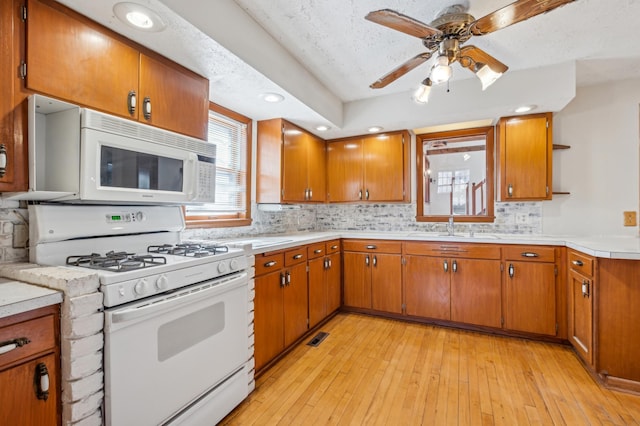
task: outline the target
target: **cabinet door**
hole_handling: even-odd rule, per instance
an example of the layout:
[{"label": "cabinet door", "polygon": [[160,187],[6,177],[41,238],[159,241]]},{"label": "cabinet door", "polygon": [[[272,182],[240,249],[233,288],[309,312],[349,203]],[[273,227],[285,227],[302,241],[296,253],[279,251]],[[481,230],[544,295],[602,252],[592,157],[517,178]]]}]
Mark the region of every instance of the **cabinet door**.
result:
[{"label": "cabinet door", "polygon": [[284,349],[284,328],[283,305],[283,289],[281,285],[281,274],[279,270],[262,276],[256,277],[255,282],[254,317],[255,352],[255,370],[259,370]]},{"label": "cabinet door", "polygon": [[513,330],[556,336],[556,288],[555,265],[551,263],[529,262],[513,262],[506,262],[505,279],[505,327]]},{"label": "cabinet door", "polygon": [[551,158],[552,150],[551,129],[547,127],[551,114],[536,114],[529,116],[507,118],[500,121],[500,154],[501,200],[526,200],[551,199]]},{"label": "cabinet door", "polygon": [[328,264],[328,268],[326,271],[326,289],[327,293],[326,298],[326,310],[327,315],[332,313],[341,307],[341,302],[341,258],[340,253],[334,253],[328,256],[327,255]]},{"label": "cabinet door", "polygon": [[501,281],[500,260],[451,259],[450,263],[451,277],[451,320],[471,324],[493,327],[501,327]]},{"label": "cabinet door", "polygon": [[339,202],[358,201],[363,199],[363,164],[362,141],[357,139],[334,142],[327,143],[327,202]]},{"label": "cabinet door", "polygon": [[[208,107],[209,85],[208,80],[176,65],[140,54],[140,85],[138,103],[140,107],[139,120],[152,125],[201,139],[206,140],[208,128]],[[144,114],[144,104],[146,97],[151,101],[151,115],[147,119]]]},{"label": "cabinet door", "polygon": [[404,143],[402,134],[393,134],[368,137],[364,140],[364,199],[371,201],[403,201],[404,197]]},{"label": "cabinet door", "polygon": [[307,163],[307,185],[310,191],[307,201],[324,202],[326,198],[326,152],[325,143],[322,139],[310,134],[308,136]]},{"label": "cabinet door", "polygon": [[283,142],[282,189],[282,201],[289,202],[301,202],[306,201],[305,195],[307,187],[307,147],[309,140],[308,135],[297,128],[286,122],[283,123]]},{"label": "cabinet door", "polygon": [[284,346],[287,347],[293,343],[308,330],[308,283],[307,278],[306,263],[302,263],[290,268],[285,271],[286,279],[286,284],[284,288]]},{"label": "cabinet door", "polygon": [[344,261],[343,266],[343,289],[344,305],[352,307],[371,309],[371,254],[352,252],[345,252],[343,258]]},{"label": "cabinet door", "polygon": [[313,327],[326,317],[327,313],[326,284],[326,273],[327,269],[325,269],[326,261],[324,257],[308,260],[308,268],[309,266],[308,277],[309,305],[309,328]]},{"label": "cabinet door", "polygon": [[[0,425],[6,425],[37,426],[58,424],[58,382],[57,378],[58,373],[55,354],[50,354],[0,372],[0,421]],[[47,400],[38,399],[34,383],[39,364],[44,364],[48,372],[49,380],[49,392]]]},{"label": "cabinet door", "polygon": [[579,355],[589,364],[593,365],[593,281],[585,277],[573,270],[569,270],[569,289],[568,296],[569,306],[568,331],[569,339]]},{"label": "cabinet door", "polygon": [[372,308],[381,311],[395,313],[402,313],[402,275],[401,256],[393,254],[381,254],[377,253],[372,255],[371,282]]},{"label": "cabinet door", "polygon": [[[36,0],[29,0],[27,4],[28,8],[27,31],[27,71],[26,84],[29,89],[75,103],[87,106],[125,117],[132,118],[126,105],[129,91],[138,91],[138,70],[139,52],[100,30],[99,25],[81,21]],[[166,82],[157,82],[164,87]]]},{"label": "cabinet door", "polygon": [[420,256],[407,256],[404,276],[406,313],[408,315],[447,320],[451,319],[450,286],[449,261],[444,258]]}]

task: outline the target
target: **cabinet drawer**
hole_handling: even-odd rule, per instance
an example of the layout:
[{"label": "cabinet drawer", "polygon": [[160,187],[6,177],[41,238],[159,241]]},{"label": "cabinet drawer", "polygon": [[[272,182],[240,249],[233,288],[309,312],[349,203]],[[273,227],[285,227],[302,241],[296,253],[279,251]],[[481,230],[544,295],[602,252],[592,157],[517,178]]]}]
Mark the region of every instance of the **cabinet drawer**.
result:
[{"label": "cabinet drawer", "polygon": [[503,246],[502,250],[504,259],[506,260],[548,262],[555,262],[555,247],[531,246]]},{"label": "cabinet drawer", "polygon": [[411,255],[419,255],[445,257],[469,258],[480,259],[500,259],[500,246],[492,244],[476,244],[454,243],[436,243],[414,242],[404,242],[405,253]]},{"label": "cabinet drawer", "polygon": [[338,240],[333,240],[331,241],[327,241],[326,244],[326,254],[330,254],[341,251],[340,250],[340,241]]},{"label": "cabinet drawer", "polygon": [[14,339],[26,339],[30,342],[0,355],[0,369],[5,366],[18,360],[27,358],[55,347],[55,315],[47,315],[41,317],[10,325],[0,328],[0,347],[7,349]]},{"label": "cabinet drawer", "polygon": [[285,252],[285,267],[296,265],[305,262],[307,259],[307,246],[302,246]]},{"label": "cabinet drawer", "polygon": [[568,265],[570,269],[578,272],[590,278],[594,277],[593,276],[593,258],[587,255],[572,250],[568,250]]},{"label": "cabinet drawer", "polygon": [[307,255],[308,259],[313,259],[324,256],[326,253],[326,246],[325,242],[320,242],[322,243],[317,243],[307,246]]},{"label": "cabinet drawer", "polygon": [[401,253],[401,247],[402,243],[397,241],[373,240],[369,241],[365,240],[344,240],[343,245],[344,251],[372,252],[385,253]]},{"label": "cabinet drawer", "polygon": [[256,256],[255,261],[255,275],[257,276],[266,274],[275,271],[280,270],[284,265],[284,253],[277,253],[273,254],[267,254],[260,256]]}]

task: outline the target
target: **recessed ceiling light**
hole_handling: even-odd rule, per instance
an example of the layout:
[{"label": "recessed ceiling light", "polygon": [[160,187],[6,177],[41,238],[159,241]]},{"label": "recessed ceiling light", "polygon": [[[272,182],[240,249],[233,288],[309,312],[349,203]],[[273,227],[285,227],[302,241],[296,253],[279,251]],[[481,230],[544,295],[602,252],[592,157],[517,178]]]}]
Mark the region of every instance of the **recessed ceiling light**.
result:
[{"label": "recessed ceiling light", "polygon": [[318,125],[317,127],[316,125],[316,130],[321,131],[325,131],[329,130],[329,127],[325,125]]},{"label": "recessed ceiling light", "polygon": [[284,96],[281,95],[276,93],[265,93],[261,95],[262,98],[265,102],[274,103],[280,102],[284,100]]},{"label": "recessed ceiling light", "polygon": [[368,132],[373,133],[378,132],[384,129],[380,126],[373,126],[369,128],[368,127]]},{"label": "recessed ceiling light", "polygon": [[145,31],[154,32],[162,31],[166,26],[158,14],[152,10],[140,4],[128,2],[122,2],[114,5],[113,10],[118,19],[124,23],[134,28]]},{"label": "recessed ceiling light", "polygon": [[514,110],[517,113],[523,113],[528,112],[536,108],[538,106],[534,105],[524,105],[519,107]]}]

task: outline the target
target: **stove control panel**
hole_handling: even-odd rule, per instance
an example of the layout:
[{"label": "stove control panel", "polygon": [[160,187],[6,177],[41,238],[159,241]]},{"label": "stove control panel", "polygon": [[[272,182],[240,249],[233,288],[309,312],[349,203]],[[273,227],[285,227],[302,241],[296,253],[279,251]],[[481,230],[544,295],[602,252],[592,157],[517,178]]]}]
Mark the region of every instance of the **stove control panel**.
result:
[{"label": "stove control panel", "polygon": [[137,211],[133,212],[122,212],[112,213],[106,214],[106,222],[110,224],[114,223],[133,222],[141,222],[146,219],[146,215],[141,211]]}]

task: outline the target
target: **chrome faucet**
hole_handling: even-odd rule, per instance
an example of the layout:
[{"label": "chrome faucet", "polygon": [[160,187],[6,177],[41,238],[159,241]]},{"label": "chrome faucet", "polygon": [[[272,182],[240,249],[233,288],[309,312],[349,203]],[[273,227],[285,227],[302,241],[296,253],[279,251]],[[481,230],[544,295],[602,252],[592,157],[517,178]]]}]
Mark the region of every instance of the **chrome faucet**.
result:
[{"label": "chrome faucet", "polygon": [[449,236],[453,236],[454,234],[454,218],[452,214],[449,218],[448,222],[447,231]]}]

